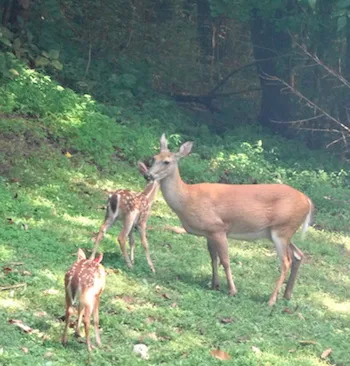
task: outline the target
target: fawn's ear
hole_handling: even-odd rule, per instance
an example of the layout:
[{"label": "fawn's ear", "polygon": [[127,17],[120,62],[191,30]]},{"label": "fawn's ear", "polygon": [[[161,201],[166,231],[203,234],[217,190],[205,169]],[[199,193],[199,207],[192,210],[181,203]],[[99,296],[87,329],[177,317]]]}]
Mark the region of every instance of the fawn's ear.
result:
[{"label": "fawn's ear", "polygon": [[77,254],[77,259],[78,261],[86,259],[86,256],[84,252],[81,248],[79,248]]},{"label": "fawn's ear", "polygon": [[146,174],[147,176],[148,170],[148,169],[144,163],[140,161],[138,161],[138,167],[141,174],[145,176]]},{"label": "fawn's ear", "polygon": [[100,263],[102,261],[103,257],[103,253],[102,253],[92,261],[95,261],[93,262]]}]

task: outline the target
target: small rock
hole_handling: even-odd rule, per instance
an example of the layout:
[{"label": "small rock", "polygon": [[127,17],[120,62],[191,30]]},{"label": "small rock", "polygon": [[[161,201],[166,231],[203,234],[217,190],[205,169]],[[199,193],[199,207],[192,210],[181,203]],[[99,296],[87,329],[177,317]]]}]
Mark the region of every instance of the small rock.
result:
[{"label": "small rock", "polygon": [[133,352],[137,354],[139,356],[144,360],[145,360],[149,359],[148,348],[145,344],[137,344],[133,346]]}]

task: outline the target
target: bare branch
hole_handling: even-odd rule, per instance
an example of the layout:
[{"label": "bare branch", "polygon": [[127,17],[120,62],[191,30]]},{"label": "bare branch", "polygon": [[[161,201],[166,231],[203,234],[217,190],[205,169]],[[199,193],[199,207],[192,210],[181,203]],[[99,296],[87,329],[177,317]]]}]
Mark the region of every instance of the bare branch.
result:
[{"label": "bare branch", "polygon": [[350,133],[350,128],[331,115],[326,111],[318,105],[308,98],[298,90],[285,81],[275,76],[273,76],[265,74],[266,75],[261,75],[267,80],[273,81],[277,81],[283,85],[285,86],[286,90],[288,90],[305,102],[307,106],[316,110],[333,122],[339,126],[348,133]]},{"label": "bare branch", "polygon": [[26,283],[18,283],[18,284],[6,286],[2,286],[0,287],[0,291],[4,291],[13,289],[26,286]]},{"label": "bare branch", "polygon": [[345,79],[341,74],[335,71],[322,62],[317,56],[309,52],[304,45],[302,45],[297,42],[295,42],[296,46],[304,52],[308,57],[316,62],[316,64],[320,66],[330,74],[340,81],[343,85],[349,88],[350,88],[350,82]]},{"label": "bare branch", "polygon": [[284,121],[270,120],[274,123],[281,124],[295,124],[308,122],[312,120],[319,119],[317,118],[323,117],[323,114],[319,114],[315,116],[309,118],[296,120]]}]

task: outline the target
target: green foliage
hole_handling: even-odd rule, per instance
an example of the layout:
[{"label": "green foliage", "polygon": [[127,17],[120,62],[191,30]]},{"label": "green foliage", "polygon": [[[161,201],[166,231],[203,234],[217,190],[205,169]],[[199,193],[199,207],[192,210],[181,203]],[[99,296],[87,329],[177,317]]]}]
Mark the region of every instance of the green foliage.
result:
[{"label": "green foliage", "polygon": [[31,32],[22,30],[18,35],[12,32],[7,28],[2,26],[0,29],[0,41],[6,48],[10,49],[15,54],[17,58],[22,60],[29,64],[34,64],[37,68],[42,69],[52,67],[57,70],[62,70],[63,66],[59,59],[59,51],[52,49],[48,52],[40,50],[33,42],[33,36]]},{"label": "green foliage", "polygon": [[[138,364],[191,365],[220,365],[222,361],[214,359],[209,350],[220,349],[227,351],[237,365],[325,366],[328,362],[319,358],[326,348],[333,348],[329,362],[346,365],[349,359],[348,303],[349,239],[345,234],[328,232],[322,228],[348,230],[349,168],[322,152],[310,152],[297,143],[261,133],[258,128],[241,126],[222,137],[215,135],[208,127],[195,124],[169,100],[159,97],[148,98],[142,105],[125,102],[122,97],[114,106],[100,104],[89,95],[79,95],[42,74],[28,69],[11,54],[0,53],[0,160],[5,163],[0,165],[0,261],[4,264],[0,280],[0,287],[25,283],[21,288],[0,292],[0,320],[3,327],[0,337],[0,362],[9,365],[84,365],[88,362],[101,365],[120,364],[130,366]],[[230,242],[230,251],[238,295],[234,298],[227,297],[225,280],[221,279],[223,290],[219,292],[210,291],[208,282],[211,274],[209,258],[203,239],[188,235],[178,235],[158,229],[166,224],[179,225],[178,220],[159,196],[154,204],[148,233],[151,255],[157,270],[156,276],[150,273],[142,250],[137,250],[135,268],[131,271],[127,269],[119,249],[113,242],[118,229],[112,228],[101,244],[100,250],[104,252],[104,265],[108,268],[107,285],[102,298],[100,314],[103,348],[94,350],[89,360],[85,346],[71,336],[67,347],[62,347],[59,341],[64,326],[58,319],[64,312],[63,274],[73,262],[77,248],[92,249],[91,233],[97,230],[103,219],[104,189],[125,188],[140,190],[145,182],[132,164],[138,159],[149,157],[159,151],[159,135],[166,131],[172,149],[189,139],[195,142],[191,156],[181,160],[181,173],[186,181],[222,181],[238,183],[257,182],[285,182],[304,190],[314,200],[319,211],[317,217],[318,230],[311,229],[304,243],[296,238],[307,259],[301,268],[293,300],[287,303],[281,299],[273,310],[267,308],[266,302],[278,274],[274,249],[265,242],[246,243]],[[143,341],[150,349],[150,360],[140,361],[132,352],[132,345]],[[8,322],[16,318],[35,330],[27,334]],[[129,90],[135,87],[134,78],[127,78],[123,87]],[[301,340],[312,340],[316,343],[302,347]]]}]

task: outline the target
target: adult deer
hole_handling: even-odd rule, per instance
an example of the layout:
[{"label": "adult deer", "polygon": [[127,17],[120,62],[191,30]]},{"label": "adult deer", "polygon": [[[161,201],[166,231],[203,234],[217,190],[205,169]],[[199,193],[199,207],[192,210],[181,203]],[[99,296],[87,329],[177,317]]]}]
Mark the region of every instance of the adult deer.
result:
[{"label": "adult deer", "polygon": [[[146,233],[147,222],[151,212],[151,207],[155,197],[159,189],[159,184],[156,180],[148,183],[143,192],[133,192],[129,190],[120,189],[115,191],[108,199],[106,213],[104,222],[101,226],[98,234],[96,238],[94,248],[90,258],[94,258],[99,243],[103,238],[108,229],[114,224],[117,219],[121,219],[123,223],[121,232],[118,237],[118,241],[120,245],[122,253],[129,268],[131,268],[134,263],[135,240],[133,234],[133,227],[138,228],[140,234],[141,242],[144,248],[147,261],[149,266],[154,273],[155,271],[148,249],[148,243]],[[138,162],[138,166],[141,174],[147,178],[147,167],[142,162]],[[126,243],[127,237],[129,237],[130,251],[130,259],[126,249]]]},{"label": "adult deer", "polygon": [[86,258],[85,253],[79,248],[77,255],[77,260],[65,275],[65,291],[66,301],[65,326],[62,341],[64,345],[67,343],[67,337],[70,318],[74,311],[74,307],[78,306],[78,319],[75,331],[75,335],[80,337],[80,329],[82,318],[84,323],[86,340],[88,351],[92,350],[89,331],[91,314],[93,313],[95,333],[96,342],[99,347],[101,343],[99,332],[99,306],[100,298],[105,286],[105,271],[103,267],[100,263],[103,257],[102,255],[92,260]]},{"label": "adult deer", "polygon": [[176,153],[169,151],[164,133],[160,140],[160,153],[154,156],[152,165],[148,172],[151,179],[159,181],[162,193],[167,203],[178,216],[187,232],[199,236],[206,237],[212,265],[212,285],[214,289],[219,287],[218,266],[218,257],[224,268],[230,295],[235,295],[237,291],[231,273],[227,237],[242,240],[253,240],[267,238],[273,242],[281,262],[281,273],[274,290],[269,300],[269,305],[275,304],[280,289],[290,268],[291,272],[284,295],[287,300],[291,297],[297,274],[304,254],[290,240],[303,223],[303,233],[307,229],[312,219],[313,205],[310,199],[306,195],[291,187],[283,184],[254,184],[250,185],[218,184],[205,183],[189,185],[181,179],[178,167],[179,159],[188,155],[191,151],[193,142],[185,142]]}]

